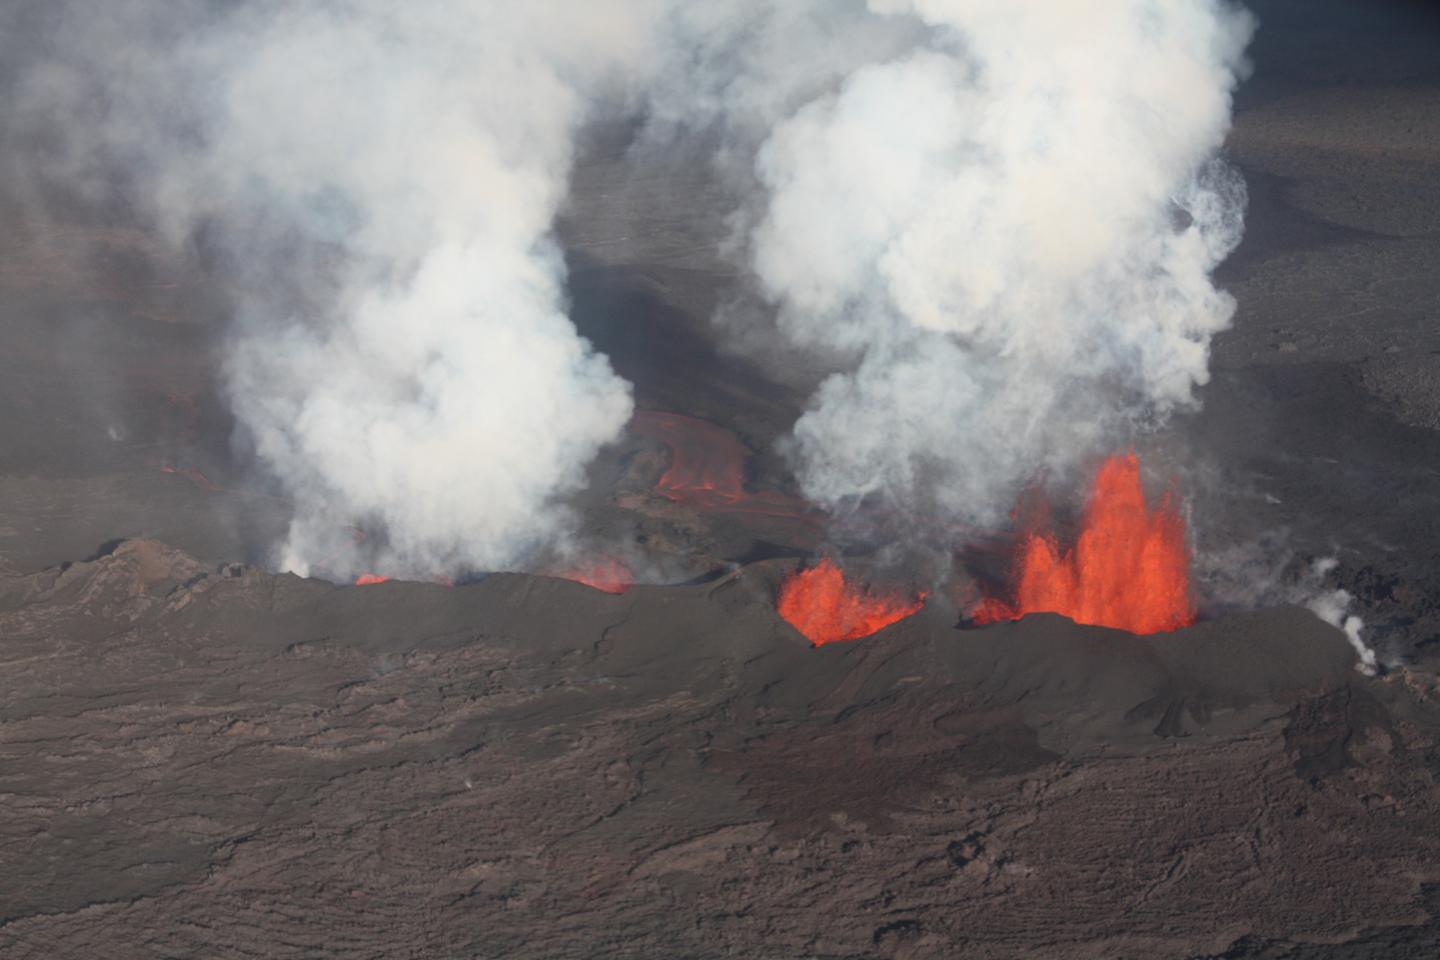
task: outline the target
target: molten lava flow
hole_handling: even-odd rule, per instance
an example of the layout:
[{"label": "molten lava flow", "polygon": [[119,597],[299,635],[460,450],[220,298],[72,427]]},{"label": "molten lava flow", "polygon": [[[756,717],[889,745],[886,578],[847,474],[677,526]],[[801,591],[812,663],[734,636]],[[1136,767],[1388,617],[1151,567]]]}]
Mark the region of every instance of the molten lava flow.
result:
[{"label": "molten lava flow", "polygon": [[655,491],[666,499],[695,509],[791,520],[812,521],[810,506],[799,499],[775,490],[748,491],[745,487],[745,465],[752,452],[731,430],[698,418],[657,411],[638,411],[632,421],[631,430],[664,444],[670,450],[671,462],[656,484]]},{"label": "molten lava flow", "polygon": [[782,585],[777,604],[780,615],[817,646],[836,641],[857,639],[868,636],[919,611],[924,606],[924,595],[913,601],[872,596],[849,585],[838,567],[828,559],[823,559],[816,566],[790,575]]},{"label": "molten lava flow", "polygon": [[190,468],[182,468],[169,464],[161,464],[160,472],[173,475],[182,476],[201,489],[212,492],[223,492],[223,488],[213,482],[204,474],[198,470]]},{"label": "molten lava flow", "polygon": [[988,597],[971,614],[977,624],[1019,618],[1032,612],[1055,612],[1081,623],[1117,628],[1143,635],[1187,626],[1196,619],[1189,592],[1189,556],[1184,522],[1168,493],[1154,512],[1147,506],[1141,482],[1139,459],[1132,453],[1107,459],[1098,472],[1074,550],[1062,553],[1053,534],[1030,534],[1020,544],[1017,559],[1017,585],[1014,604]]},{"label": "molten lava flow", "polygon": [[663,443],[671,450],[671,464],[657,483],[656,491],[671,501],[712,508],[739,502],[744,498],[744,464],[750,452],[733,433],[719,426],[697,418],[656,411],[639,411],[635,416],[632,428]]},{"label": "molten lava flow", "polygon": [[557,577],[581,583],[601,591],[614,594],[623,594],[633,585],[634,579],[630,569],[615,558],[606,556],[588,566],[557,573]]},{"label": "molten lava flow", "polygon": [[364,573],[357,577],[355,581],[355,585],[370,585],[388,582],[392,579],[390,577],[373,573]]}]

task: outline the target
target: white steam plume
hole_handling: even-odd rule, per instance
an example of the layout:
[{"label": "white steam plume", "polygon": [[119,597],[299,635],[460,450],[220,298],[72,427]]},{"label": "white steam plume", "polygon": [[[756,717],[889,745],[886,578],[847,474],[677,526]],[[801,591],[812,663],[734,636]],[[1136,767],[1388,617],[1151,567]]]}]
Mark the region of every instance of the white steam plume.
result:
[{"label": "white steam plume", "polygon": [[232,406],[262,459],[294,499],[295,517],[278,561],[286,569],[353,575],[360,563],[348,526],[357,522],[376,534],[385,573],[420,575],[457,567],[504,568],[564,536],[567,520],[556,500],[581,485],[584,467],[630,417],[630,389],[577,333],[565,314],[563,259],[549,232],[566,187],[574,133],[598,96],[623,96],[620,69],[640,60],[656,11],[644,0],[560,2],[338,0],[325,3],[70,4],[54,21],[54,51],[21,92],[31,120],[66,116],[66,160],[51,174],[77,184],[100,180],[101,162],[124,167],[152,216],[179,241],[201,228],[229,254],[238,322],[225,368]]},{"label": "white steam plume", "polygon": [[1364,619],[1351,611],[1354,598],[1348,591],[1334,586],[1329,577],[1339,565],[1338,557],[1330,556],[1301,561],[1289,545],[1289,531],[1279,530],[1266,532],[1253,540],[1231,544],[1219,550],[1202,550],[1195,558],[1196,575],[1218,614],[1284,604],[1305,607],[1322,620],[1343,632],[1357,655],[1356,670],[1374,676],[1381,663],[1377,650],[1364,640]]},{"label": "white steam plume", "polygon": [[1252,20],[1219,0],[806,0],[689,4],[674,0],[442,0],[227,4],[214,1],[54,3],[51,57],[27,79],[19,100],[33,120],[63,116],[66,151],[49,173],[73,186],[102,182],[117,165],[173,238],[203,235],[225,252],[239,319],[226,365],[230,398],[243,427],[297,505],[282,566],[353,574],[360,560],[345,526],[383,532],[385,573],[518,566],[568,529],[559,501],[580,484],[585,465],[627,420],[630,392],[564,316],[562,259],[550,233],[566,188],[576,130],[601,107],[619,114],[645,98],[657,131],[725,127],[725,158],[746,158],[761,199],[741,194],[738,220],[762,294],[775,304],[783,337],[832,372],[795,428],[792,449],[806,494],[831,507],[878,495],[913,513],[988,523],[1038,468],[1067,468],[1126,423],[1188,404],[1205,379],[1209,340],[1233,310],[1208,273],[1239,239],[1244,184],[1216,160]]},{"label": "white steam plume", "polygon": [[1309,580],[1314,592],[1305,600],[1305,605],[1321,619],[1343,632],[1356,652],[1358,660],[1355,668],[1366,675],[1374,675],[1377,671],[1377,654],[1363,639],[1364,621],[1357,615],[1347,613],[1353,597],[1343,589],[1325,589],[1322,584],[1326,576],[1338,566],[1338,558],[1326,557],[1316,560],[1312,565]]},{"label": "white steam plume", "polygon": [[838,89],[815,97],[778,125],[759,151],[755,169],[770,198],[750,237],[752,264],[790,342],[834,357],[834,369],[795,428],[791,450],[807,496],[835,508],[869,497],[967,522],[992,522],[1012,504],[1017,487],[1041,468],[1065,470],[1127,425],[1194,403],[1193,387],[1206,383],[1209,340],[1229,323],[1234,302],[1211,285],[1209,273],[1240,239],[1244,184],[1215,157],[1229,126],[1231,95],[1253,25],[1250,16],[1216,0],[1081,2],[1074,0],[870,0],[870,16],[922,22],[922,39],[901,55],[859,66]]}]

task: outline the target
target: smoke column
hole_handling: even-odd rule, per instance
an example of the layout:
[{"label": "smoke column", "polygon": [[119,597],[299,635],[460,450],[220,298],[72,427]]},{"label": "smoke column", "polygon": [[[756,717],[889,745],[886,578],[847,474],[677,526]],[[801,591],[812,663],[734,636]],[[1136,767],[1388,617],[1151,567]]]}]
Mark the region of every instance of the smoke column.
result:
[{"label": "smoke column", "polygon": [[600,100],[625,96],[620,66],[639,60],[654,13],[645,2],[532,3],[343,0],[325,3],[63,3],[47,14],[46,53],[20,89],[20,124],[65,119],[46,176],[70,190],[105,191],[117,182],[176,243],[201,235],[221,250],[236,312],[226,364],[227,391],[244,433],[294,502],[294,521],[276,560],[283,569],[350,576],[359,570],[351,524],[364,526],[388,573],[421,575],[462,566],[503,569],[564,537],[568,520],[557,500],[582,483],[584,466],[622,429],[631,412],[630,389],[577,333],[565,314],[563,259],[549,231],[564,198],[575,130]]},{"label": "smoke column", "polygon": [[[1206,379],[1209,338],[1227,325],[1234,305],[1208,275],[1240,238],[1244,184],[1217,159],[1253,20],[1220,0],[1029,0],[808,0],[691,5],[673,0],[231,3],[200,0],[43,4],[43,51],[16,87],[15,125],[54,139],[42,179],[96,197],[118,185],[177,244],[200,239],[222,259],[234,306],[225,382],[244,436],[296,506],[277,564],[287,569],[351,575],[378,550],[386,573],[417,576],[462,567],[515,568],[567,538],[565,497],[631,414],[630,390],[565,317],[563,260],[550,231],[564,201],[577,131],[587,120],[649,114],[651,142],[720,129],[719,169],[735,179],[734,237],[774,318],[770,335],[828,373],[788,444],[806,495],[842,515],[857,501],[881,499],[910,517],[990,524],[1038,470],[1066,471],[1118,437],[1190,404]],[[358,552],[349,525],[372,534]]]},{"label": "smoke column", "polygon": [[754,171],[769,198],[749,232],[750,261],[787,341],[831,359],[832,371],[795,427],[791,452],[807,496],[839,511],[864,498],[950,520],[991,524],[1013,503],[1017,487],[1041,469],[1062,473],[1126,432],[1194,403],[1194,387],[1206,383],[1209,340],[1231,320],[1233,301],[1212,286],[1208,274],[1239,240],[1245,199],[1243,182],[1215,158],[1229,126],[1231,96],[1254,23],[1246,13],[1213,0],[1015,3],[1008,0],[870,0],[869,18],[919,22],[921,39],[900,54],[861,66],[778,122],[758,152]]}]

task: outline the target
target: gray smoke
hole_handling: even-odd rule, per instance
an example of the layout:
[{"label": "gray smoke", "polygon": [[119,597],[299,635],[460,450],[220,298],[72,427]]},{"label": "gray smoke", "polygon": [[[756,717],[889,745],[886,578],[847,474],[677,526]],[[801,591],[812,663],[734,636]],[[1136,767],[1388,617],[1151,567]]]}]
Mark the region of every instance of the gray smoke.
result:
[{"label": "gray smoke", "polygon": [[[1376,648],[1365,642],[1365,622],[1353,609],[1354,597],[1347,591],[1334,585],[1331,574],[1340,566],[1337,556],[1300,559],[1289,545],[1289,531],[1269,531],[1251,540],[1232,543],[1220,549],[1200,551],[1195,560],[1196,574],[1209,599],[1220,613],[1286,604],[1305,607],[1322,620],[1343,632],[1356,653],[1356,670],[1371,676],[1378,671],[1381,660]],[[1395,667],[1395,660],[1387,658],[1385,666]]]},{"label": "gray smoke", "polygon": [[1368,675],[1374,675],[1377,671],[1377,656],[1375,650],[1365,643],[1363,636],[1365,625],[1362,618],[1349,612],[1353,596],[1343,589],[1328,589],[1323,586],[1326,576],[1338,566],[1338,558],[1326,557],[1314,561],[1308,579],[1311,594],[1301,600],[1306,607],[1327,623],[1343,631],[1357,654],[1356,669]]}]

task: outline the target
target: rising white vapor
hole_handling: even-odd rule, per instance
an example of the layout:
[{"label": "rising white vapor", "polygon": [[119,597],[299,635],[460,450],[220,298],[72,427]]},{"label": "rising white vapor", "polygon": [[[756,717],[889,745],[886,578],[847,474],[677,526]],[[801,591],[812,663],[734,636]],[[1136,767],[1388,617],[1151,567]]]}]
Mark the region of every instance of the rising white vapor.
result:
[{"label": "rising white vapor", "polygon": [[1301,561],[1290,545],[1289,531],[1271,530],[1249,541],[1234,542],[1218,550],[1200,550],[1195,559],[1197,578],[1219,613],[1287,604],[1304,607],[1325,622],[1343,632],[1356,654],[1356,670],[1372,676],[1381,668],[1380,652],[1365,641],[1365,621],[1353,611],[1355,598],[1347,591],[1334,586],[1331,575],[1339,566],[1338,557],[1328,556]]},{"label": "rising white vapor", "polygon": [[1343,632],[1357,655],[1356,669],[1368,675],[1374,675],[1378,669],[1377,655],[1374,649],[1365,643],[1363,636],[1365,625],[1362,618],[1349,612],[1353,596],[1343,589],[1326,589],[1324,585],[1325,577],[1339,565],[1336,557],[1325,557],[1314,561],[1309,572],[1307,594],[1297,598],[1301,602],[1321,619]]},{"label": "rising white vapor", "polygon": [[989,0],[870,0],[871,16],[921,21],[924,38],[903,54],[857,67],[836,90],[817,96],[777,124],[757,155],[756,172],[770,199],[750,234],[751,261],[764,294],[778,307],[780,329],[792,343],[836,356],[834,369],[795,428],[792,452],[807,496],[835,507],[878,496],[906,509],[928,504],[952,519],[990,523],[1012,503],[1017,487],[1042,468],[1064,470],[1133,423],[1194,403],[1193,387],[1206,383],[1209,341],[1230,320],[1234,302],[1211,284],[1209,273],[1240,239],[1244,183],[1215,158],[1229,126],[1231,97],[1253,25],[1249,15],[1215,0],[1080,2]]},{"label": "rising white vapor", "polygon": [[224,166],[285,192],[288,207],[317,192],[334,193],[350,222],[345,241],[351,263],[329,322],[320,325],[257,323],[240,338],[230,358],[229,379],[236,412],[254,435],[259,455],[284,479],[300,504],[281,565],[298,571],[344,550],[342,527],[356,518],[385,532],[387,570],[414,574],[460,567],[511,567],[562,532],[565,517],[555,498],[581,485],[584,468],[600,446],[616,437],[631,413],[629,389],[579,337],[563,311],[563,261],[549,233],[566,185],[573,135],[587,108],[578,85],[599,83],[642,45],[611,4],[589,4],[562,19],[560,5],[486,3],[405,5],[351,2],[267,22],[250,52],[227,74],[227,120],[214,147]]},{"label": "rising white vapor", "polygon": [[[1206,377],[1209,338],[1228,323],[1233,305],[1208,276],[1239,238],[1244,185],[1216,160],[1252,20],[1219,0],[794,0],[699,4],[668,0],[447,0],[224,4],[220,1],[55,3],[47,53],[18,89],[19,114],[40,128],[66,117],[46,176],[73,189],[108,190],[119,170],[131,196],[178,242],[198,236],[223,255],[236,312],[225,367],[229,396],[244,433],[295,503],[295,519],[276,561],[289,570],[352,574],[370,557],[396,575],[521,566],[568,531],[562,500],[631,413],[630,391],[565,317],[563,258],[552,237],[582,124],[648,109],[655,138],[719,128],[727,173],[743,168],[734,223],[783,338],[831,372],[795,428],[791,449],[806,494],[834,508],[872,496],[952,520],[990,522],[1038,468],[1066,469],[1126,424],[1189,404]],[[358,549],[346,528],[356,522],[374,535]]]},{"label": "rising white vapor", "polygon": [[[602,98],[624,96],[631,63],[643,62],[656,12],[643,0],[556,2],[338,0],[312,4],[70,4],[51,35],[56,48],[23,90],[31,118],[70,115],[59,175],[76,184],[104,181],[103,167],[124,169],[148,213],[178,241],[201,231],[227,253],[237,316],[225,367],[229,398],[245,433],[294,501],[294,522],[276,561],[284,569],[353,575],[366,554],[388,573],[419,575],[462,567],[505,568],[563,537],[568,519],[557,501],[582,483],[584,467],[622,428],[631,412],[630,389],[577,333],[565,314],[563,258],[550,233],[567,184],[575,131]],[[373,534],[360,551],[348,527],[357,522]]]}]

